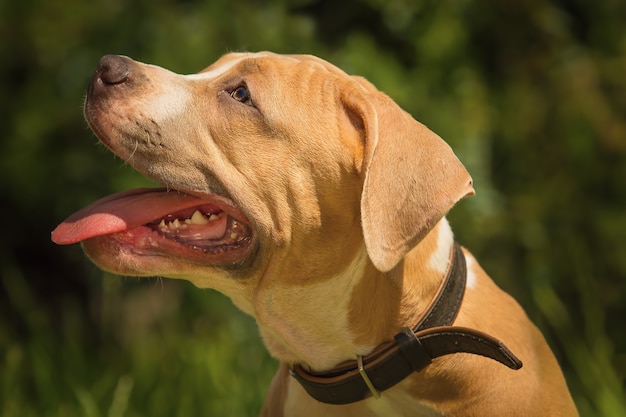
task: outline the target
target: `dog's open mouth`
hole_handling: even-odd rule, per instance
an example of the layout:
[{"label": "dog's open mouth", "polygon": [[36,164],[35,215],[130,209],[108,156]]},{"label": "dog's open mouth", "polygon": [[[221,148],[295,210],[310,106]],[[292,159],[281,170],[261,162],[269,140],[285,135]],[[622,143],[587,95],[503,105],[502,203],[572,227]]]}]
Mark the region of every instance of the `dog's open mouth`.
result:
[{"label": "dog's open mouth", "polygon": [[96,238],[111,238],[130,246],[136,251],[144,254],[177,256],[199,262],[216,263],[228,263],[240,261],[249,251],[252,239],[252,232],[249,222],[243,213],[227,198],[211,195],[199,197],[164,189],[136,189],[112,195],[97,201],[70,216],[52,232],[52,240],[58,244],[72,244]]}]

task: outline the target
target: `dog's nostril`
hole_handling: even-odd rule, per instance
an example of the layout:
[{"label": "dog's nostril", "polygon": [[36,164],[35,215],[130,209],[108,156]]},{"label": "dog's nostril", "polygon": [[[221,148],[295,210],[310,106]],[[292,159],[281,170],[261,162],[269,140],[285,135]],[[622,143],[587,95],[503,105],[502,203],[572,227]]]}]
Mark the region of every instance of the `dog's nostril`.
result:
[{"label": "dog's nostril", "polygon": [[123,83],[128,79],[129,71],[129,59],[125,57],[116,55],[105,55],[100,59],[97,71],[98,76],[104,84],[114,85]]}]

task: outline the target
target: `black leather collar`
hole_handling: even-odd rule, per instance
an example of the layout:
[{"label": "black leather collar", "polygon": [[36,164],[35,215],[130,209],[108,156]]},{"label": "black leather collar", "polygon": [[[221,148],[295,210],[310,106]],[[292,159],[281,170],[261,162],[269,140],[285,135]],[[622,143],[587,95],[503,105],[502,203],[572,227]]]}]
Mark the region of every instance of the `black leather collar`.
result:
[{"label": "black leather collar", "polygon": [[413,372],[419,372],[438,357],[456,353],[470,353],[484,356],[497,361],[512,369],[516,370],[522,368],[522,362],[500,341],[480,331],[451,325],[457,316],[465,289],[467,272],[465,258],[460,246],[455,242],[453,248],[452,260],[445,280],[437,296],[421,320],[413,329],[406,327],[394,337],[394,341],[383,344],[365,357],[359,357],[357,361],[348,361],[329,371],[321,373],[308,371],[299,365],[294,365],[289,372],[304,388],[311,396],[321,402],[332,404],[346,404],[356,402],[372,396],[376,396],[400,382]]}]

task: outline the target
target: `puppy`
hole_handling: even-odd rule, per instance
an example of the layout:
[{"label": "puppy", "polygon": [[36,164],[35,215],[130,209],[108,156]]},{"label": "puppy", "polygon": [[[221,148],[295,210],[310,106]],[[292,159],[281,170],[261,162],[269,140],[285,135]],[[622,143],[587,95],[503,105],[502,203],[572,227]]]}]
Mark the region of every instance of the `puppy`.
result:
[{"label": "puppy", "polygon": [[200,288],[214,288],[230,297],[239,308],[255,318],[268,350],[282,363],[267,393],[262,416],[573,416],[578,415],[558,365],[545,340],[517,303],[495,285],[468,251],[460,249],[444,216],[457,201],[474,193],[471,177],[447,144],[364,79],[352,76],[313,56],[287,56],[265,53],[230,53],[196,75],[181,75],[120,56],[103,56],[89,87],[85,107],[86,120],[103,144],[139,171],[165,188],[132,190],[104,198],[71,216],[51,234],[58,244],[82,243],[85,253],[101,268],[121,275],[170,277],[189,280]]}]

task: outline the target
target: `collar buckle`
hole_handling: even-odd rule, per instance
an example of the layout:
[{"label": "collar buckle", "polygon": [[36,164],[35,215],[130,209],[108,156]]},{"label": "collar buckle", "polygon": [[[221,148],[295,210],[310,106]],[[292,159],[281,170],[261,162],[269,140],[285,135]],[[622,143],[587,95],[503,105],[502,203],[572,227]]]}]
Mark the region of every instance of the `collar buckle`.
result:
[{"label": "collar buckle", "polygon": [[358,369],[359,373],[369,390],[372,394],[374,398],[380,398],[381,394],[374,386],[367,374],[364,368],[363,360],[363,356],[359,355],[357,358]]}]

